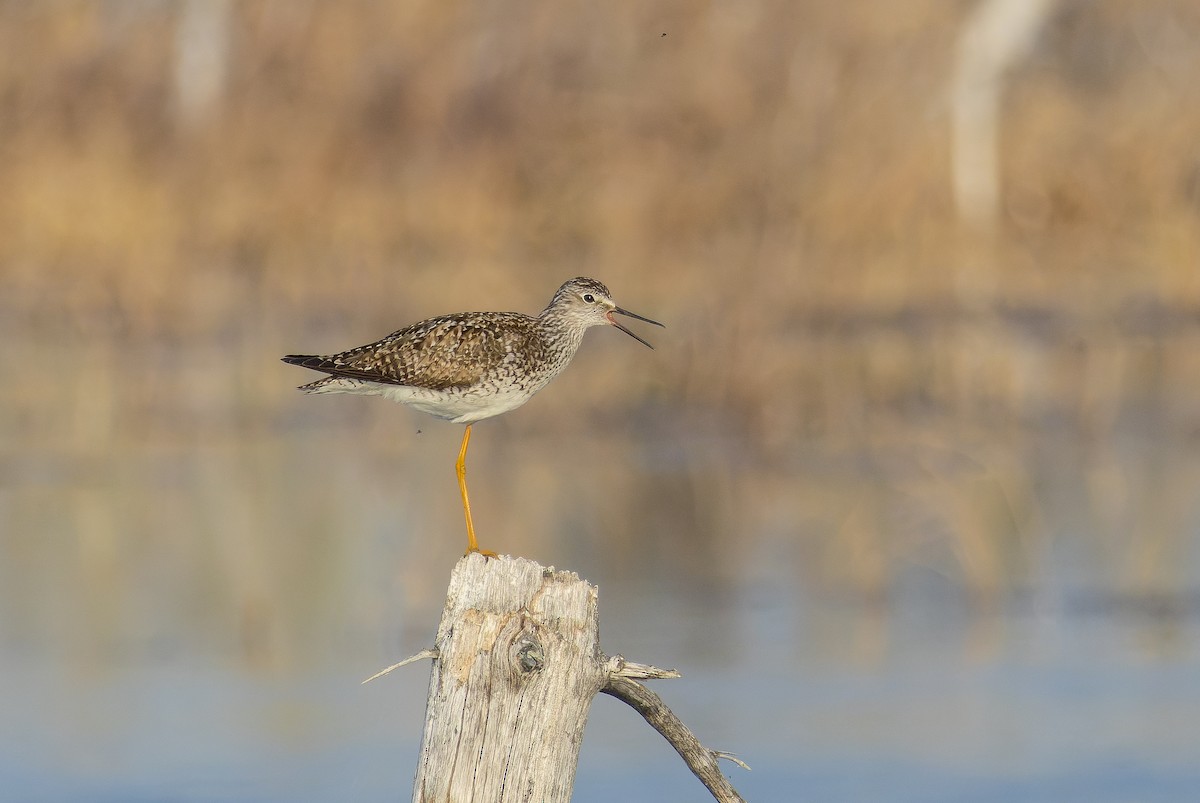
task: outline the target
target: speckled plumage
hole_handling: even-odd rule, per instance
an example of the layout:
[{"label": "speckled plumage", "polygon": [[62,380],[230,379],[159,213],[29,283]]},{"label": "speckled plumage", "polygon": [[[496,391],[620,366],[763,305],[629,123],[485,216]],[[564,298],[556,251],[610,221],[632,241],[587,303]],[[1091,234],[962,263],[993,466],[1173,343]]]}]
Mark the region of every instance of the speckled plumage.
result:
[{"label": "speckled plumage", "polygon": [[581,277],[564,282],[545,309],[536,317],[510,312],[476,312],[442,316],[411,325],[376,342],[330,356],[288,355],[282,361],[323,372],[330,375],[299,388],[308,393],[347,393],[380,395],[443,419],[467,425],[455,466],[465,514],[469,551],[493,554],[480,549],[476,539],[465,476],[465,462],[472,423],[520,407],[568,365],[590,327],[610,324],[646,345],[651,345],[612,318],[614,313],[662,325],[617,307],[606,287],[597,280]]},{"label": "speckled plumage", "polygon": [[380,395],[435,416],[458,423],[470,423],[507,412],[523,404],[566,367],[575,354],[588,327],[611,324],[636,337],[610,317],[614,312],[658,324],[616,307],[606,286],[593,279],[580,277],[564,283],[538,317],[512,312],[476,312],[444,315],[405,327],[375,342],[334,355],[288,355],[283,361],[324,372],[330,376],[301,387],[307,393],[350,393]]}]

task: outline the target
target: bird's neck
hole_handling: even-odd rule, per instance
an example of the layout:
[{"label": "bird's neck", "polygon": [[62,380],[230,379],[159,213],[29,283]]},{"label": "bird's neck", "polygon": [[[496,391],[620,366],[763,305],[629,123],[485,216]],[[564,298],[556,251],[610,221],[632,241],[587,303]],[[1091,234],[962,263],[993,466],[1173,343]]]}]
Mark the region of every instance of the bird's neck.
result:
[{"label": "bird's neck", "polygon": [[553,353],[564,356],[566,360],[571,359],[581,344],[586,328],[573,321],[555,313],[554,309],[548,309],[539,316],[539,327],[546,345]]}]

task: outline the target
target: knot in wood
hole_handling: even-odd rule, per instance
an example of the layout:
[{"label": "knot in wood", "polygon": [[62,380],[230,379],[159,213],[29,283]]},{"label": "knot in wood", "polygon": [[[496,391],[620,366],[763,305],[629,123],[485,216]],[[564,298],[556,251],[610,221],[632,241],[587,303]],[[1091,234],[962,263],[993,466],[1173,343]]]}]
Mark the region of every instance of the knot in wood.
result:
[{"label": "knot in wood", "polygon": [[521,637],[514,645],[515,651],[515,663],[522,672],[529,674],[540,671],[544,665],[545,659],[543,647],[536,637],[526,634]]}]

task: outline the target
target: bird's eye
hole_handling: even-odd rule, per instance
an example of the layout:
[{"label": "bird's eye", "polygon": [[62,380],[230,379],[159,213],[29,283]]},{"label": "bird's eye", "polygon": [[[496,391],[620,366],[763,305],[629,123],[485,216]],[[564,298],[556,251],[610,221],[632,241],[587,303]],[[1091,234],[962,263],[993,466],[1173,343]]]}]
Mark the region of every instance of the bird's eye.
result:
[{"label": "bird's eye", "polygon": [[582,297],[585,302],[590,303],[594,303],[596,298],[591,294],[586,294]]}]

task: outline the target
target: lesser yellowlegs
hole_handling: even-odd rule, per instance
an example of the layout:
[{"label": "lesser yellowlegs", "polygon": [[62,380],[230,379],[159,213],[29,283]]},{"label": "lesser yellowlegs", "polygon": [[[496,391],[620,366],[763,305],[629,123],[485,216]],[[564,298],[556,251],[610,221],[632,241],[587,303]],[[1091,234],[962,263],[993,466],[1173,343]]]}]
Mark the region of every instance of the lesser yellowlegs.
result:
[{"label": "lesser yellowlegs", "polygon": [[467,425],[455,466],[466,519],[468,552],[487,552],[479,548],[473,524],[465,476],[465,460],[473,422],[502,414],[521,406],[565,368],[575,354],[588,327],[611,325],[649,347],[653,346],[612,318],[615,313],[656,325],[662,324],[618,307],[604,284],[583,276],[564,282],[545,309],[536,317],[510,312],[475,312],[440,316],[405,327],[373,343],[330,356],[288,355],[282,361],[323,372],[330,376],[299,387],[307,393],[345,393],[379,395],[442,419]]}]

